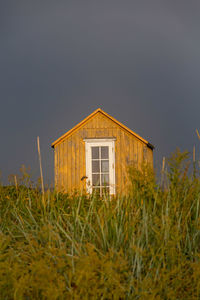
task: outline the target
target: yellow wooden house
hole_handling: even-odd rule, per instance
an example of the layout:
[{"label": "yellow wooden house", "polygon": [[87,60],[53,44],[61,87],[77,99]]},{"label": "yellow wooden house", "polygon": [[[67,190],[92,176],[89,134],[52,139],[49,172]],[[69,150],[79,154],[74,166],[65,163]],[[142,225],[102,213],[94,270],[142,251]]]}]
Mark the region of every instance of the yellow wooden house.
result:
[{"label": "yellow wooden house", "polygon": [[96,192],[101,195],[105,189],[111,195],[125,193],[128,180],[128,167],[133,164],[139,169],[145,161],[153,167],[153,152],[154,146],[111,116],[99,108],[70,130],[51,144],[54,149],[55,175],[55,186],[57,190],[70,193],[75,190],[82,191],[84,190],[89,193]]}]

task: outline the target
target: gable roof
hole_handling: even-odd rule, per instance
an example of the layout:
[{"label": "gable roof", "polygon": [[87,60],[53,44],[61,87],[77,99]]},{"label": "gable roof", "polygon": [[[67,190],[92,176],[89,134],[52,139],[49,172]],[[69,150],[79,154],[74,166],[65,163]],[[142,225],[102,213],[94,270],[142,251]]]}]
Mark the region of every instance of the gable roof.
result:
[{"label": "gable roof", "polygon": [[153,150],[154,148],[154,146],[137,134],[130,129],[114,118],[102,110],[103,109],[98,108],[92,113],[71,129],[68,131],[63,135],[52,143],[51,145],[54,149],[54,146],[61,142],[63,140],[68,137],[77,130],[84,125],[99,112],[101,113],[108,118],[125,130],[130,133],[135,137],[142,141],[143,142],[150,148]]}]

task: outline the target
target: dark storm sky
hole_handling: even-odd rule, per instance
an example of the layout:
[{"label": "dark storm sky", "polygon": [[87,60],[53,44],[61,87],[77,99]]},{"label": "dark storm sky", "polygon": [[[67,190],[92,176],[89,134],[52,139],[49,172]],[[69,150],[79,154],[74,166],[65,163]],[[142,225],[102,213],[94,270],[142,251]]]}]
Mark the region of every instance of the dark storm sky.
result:
[{"label": "dark storm sky", "polygon": [[141,1],[93,0],[89,1],[63,0],[38,0],[0,0],[0,131],[1,143],[0,168],[5,183],[8,175],[12,173],[19,173],[19,169],[22,164],[31,167],[31,174],[35,179],[39,174],[39,168],[36,143],[36,136],[40,136],[42,159],[46,183],[51,183],[53,179],[53,151],[50,146],[52,142],[97,108],[100,107],[156,146],[154,155],[155,165],[159,166],[163,156],[167,156],[178,147],[191,151],[195,143],[200,157],[200,149],[194,128],[200,128],[200,1],[186,0],[151,0]]}]

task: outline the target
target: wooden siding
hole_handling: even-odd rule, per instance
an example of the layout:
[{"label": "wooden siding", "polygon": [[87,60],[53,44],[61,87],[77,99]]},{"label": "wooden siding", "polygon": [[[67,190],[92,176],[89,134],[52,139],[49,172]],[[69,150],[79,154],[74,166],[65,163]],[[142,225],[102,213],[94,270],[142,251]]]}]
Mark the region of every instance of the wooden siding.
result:
[{"label": "wooden siding", "polygon": [[153,151],[146,144],[111,120],[100,112],[91,119],[71,135],[62,140],[62,141],[54,146],[55,156],[55,185],[58,190],[66,192],[71,192],[75,190],[83,190],[85,187],[85,180],[81,181],[81,179],[85,174],[85,144],[83,139],[88,138],[99,138],[114,137],[116,138],[115,145],[115,164],[116,186],[116,193],[126,193],[128,178],[127,170],[128,166],[133,164],[139,168],[140,168],[144,160],[144,150],[146,147],[146,154],[145,152],[146,161],[153,166]]}]

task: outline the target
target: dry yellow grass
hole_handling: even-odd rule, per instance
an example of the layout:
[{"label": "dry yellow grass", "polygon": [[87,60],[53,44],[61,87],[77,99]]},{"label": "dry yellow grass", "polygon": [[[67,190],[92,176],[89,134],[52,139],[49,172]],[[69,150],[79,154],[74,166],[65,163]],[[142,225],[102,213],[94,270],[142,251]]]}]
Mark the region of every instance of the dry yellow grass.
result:
[{"label": "dry yellow grass", "polygon": [[24,174],[22,183],[17,179],[17,184],[6,187],[0,186],[0,299],[143,299],[200,299],[200,215],[199,210],[200,188],[199,176],[197,166],[194,172],[189,171],[188,153],[181,153],[177,151],[165,165],[162,184],[158,184],[152,171],[145,168],[140,171],[130,167],[129,196],[109,199],[77,194],[72,196],[46,191],[44,195],[45,206],[39,189],[30,183],[28,175]]}]

